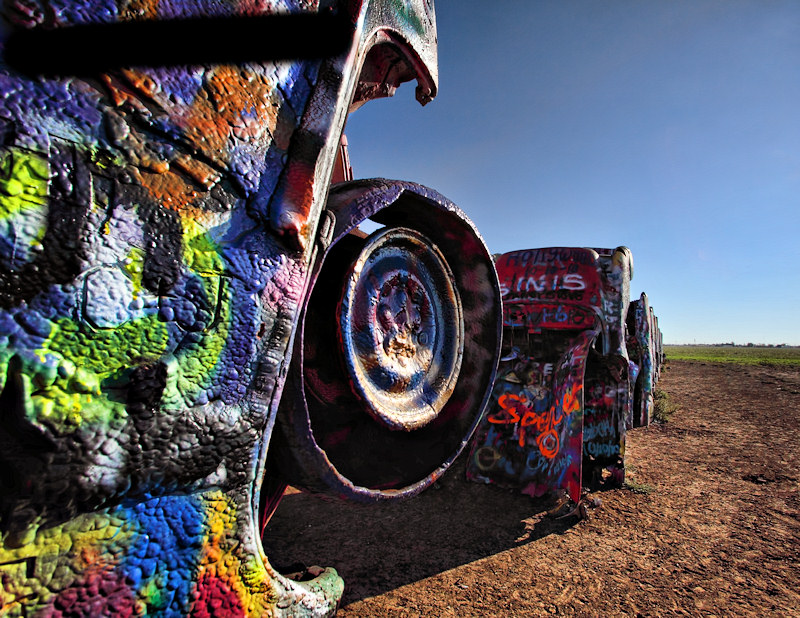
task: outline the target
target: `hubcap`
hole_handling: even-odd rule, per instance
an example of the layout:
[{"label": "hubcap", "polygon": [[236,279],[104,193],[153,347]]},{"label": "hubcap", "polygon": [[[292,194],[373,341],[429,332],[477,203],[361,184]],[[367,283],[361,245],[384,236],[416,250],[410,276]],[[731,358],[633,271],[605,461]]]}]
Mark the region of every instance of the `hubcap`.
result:
[{"label": "hubcap", "polygon": [[367,410],[376,420],[391,429],[410,431],[424,426],[436,418],[455,387],[461,364],[464,334],[461,304],[452,273],[438,248],[422,235],[408,228],[384,228],[370,236],[352,268],[339,309],[339,333],[349,374],[355,390],[366,404]]}]

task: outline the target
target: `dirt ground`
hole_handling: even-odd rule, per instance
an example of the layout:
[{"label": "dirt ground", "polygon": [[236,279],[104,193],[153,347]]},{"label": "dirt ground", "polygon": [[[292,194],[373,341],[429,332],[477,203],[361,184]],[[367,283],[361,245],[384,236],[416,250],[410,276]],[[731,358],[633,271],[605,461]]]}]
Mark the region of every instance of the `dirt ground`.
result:
[{"label": "dirt ground", "polygon": [[345,593],[337,617],[426,616],[800,616],[800,370],[669,361],[658,386],[680,407],[667,423],[628,432],[628,487],[594,493],[603,503],[585,520],[548,516],[549,502],[465,481],[463,456],[436,486],[407,502],[373,506],[350,504],[299,493],[286,495],[268,528],[267,555],[275,566],[291,571],[299,564],[334,566],[346,581]]}]

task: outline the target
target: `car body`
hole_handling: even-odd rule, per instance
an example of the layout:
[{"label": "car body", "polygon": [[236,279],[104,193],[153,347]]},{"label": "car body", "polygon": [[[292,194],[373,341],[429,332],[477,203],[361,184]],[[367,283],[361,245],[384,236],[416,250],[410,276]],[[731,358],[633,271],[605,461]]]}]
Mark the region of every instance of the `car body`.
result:
[{"label": "car body", "polygon": [[[430,0],[277,0],[261,3],[215,0],[145,2],[14,0],[7,5],[0,93],[2,177],[0,186],[0,561],[2,613],[10,615],[330,615],[342,594],[342,580],[329,568],[300,583],[278,574],[264,554],[260,533],[288,481],[285,470],[314,489],[373,501],[413,495],[434,481],[453,460],[477,422],[492,383],[499,343],[500,300],[490,255],[470,221],[447,198],[416,184],[381,181],[340,185],[332,202],[328,198],[348,112],[416,78],[418,99],[425,103],[437,93],[435,16]],[[415,456],[414,473],[357,484],[337,470],[314,441],[328,435],[305,416],[304,357],[316,343],[303,338],[305,319],[321,273],[345,283],[365,246],[383,250],[394,236],[385,231],[368,243],[358,229],[365,217],[383,218],[406,239],[430,233],[421,243],[456,292],[444,300],[423,280],[418,305],[443,308],[463,297],[458,315],[474,320],[467,328],[457,323],[447,389],[437,394],[439,415],[401,431],[405,436],[458,430],[445,452]],[[308,26],[325,39],[334,25],[346,42],[302,40],[319,55],[297,59],[262,51],[248,20],[256,20],[266,47],[270,36],[289,43]],[[347,341],[333,341],[323,355],[341,374],[337,383],[359,407],[373,409],[350,370],[363,351],[346,356]],[[418,342],[398,347],[418,325],[396,311],[384,334],[387,348],[412,356],[430,352]],[[394,303],[419,276],[401,246],[401,282],[386,289]],[[340,317],[341,288],[336,290],[329,328],[359,337]],[[478,271],[445,267],[464,242]],[[333,273],[328,255],[346,245],[350,252]],[[356,441],[338,449],[369,467]],[[195,64],[178,54],[168,66],[158,63],[176,50],[205,59]],[[127,52],[139,46],[143,65],[128,64]],[[312,446],[319,452],[311,463],[296,453]],[[160,40],[161,23],[182,37]],[[364,413],[385,434],[398,430]],[[440,319],[426,322],[429,334],[444,327]],[[431,365],[420,361],[417,372],[426,377]]]},{"label": "car body", "polygon": [[473,439],[467,471],[468,479],[513,488],[535,497],[565,491],[576,503],[580,500],[585,478],[599,480],[607,471],[617,484],[624,480],[626,421],[630,408],[630,387],[636,378],[637,366],[630,362],[626,345],[625,327],[633,269],[632,252],[626,247],[599,249],[576,247],[550,247],[509,252],[498,256],[496,263],[503,299],[503,352],[489,409]]}]

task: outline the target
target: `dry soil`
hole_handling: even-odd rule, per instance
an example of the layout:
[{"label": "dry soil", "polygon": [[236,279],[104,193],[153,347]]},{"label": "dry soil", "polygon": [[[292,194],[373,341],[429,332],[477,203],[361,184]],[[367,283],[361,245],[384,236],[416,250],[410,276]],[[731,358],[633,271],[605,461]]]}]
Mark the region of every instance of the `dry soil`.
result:
[{"label": "dry soil", "polygon": [[435,487],[406,502],[373,506],[350,504],[295,492],[285,496],[267,530],[266,551],[273,564],[287,571],[314,564],[336,567],[347,584],[338,617],[429,616],[800,616],[800,370],[670,361],[658,385],[679,407],[668,422],[628,432],[627,487],[593,493],[603,502],[584,519],[547,515],[553,503],[465,480],[463,456]]}]

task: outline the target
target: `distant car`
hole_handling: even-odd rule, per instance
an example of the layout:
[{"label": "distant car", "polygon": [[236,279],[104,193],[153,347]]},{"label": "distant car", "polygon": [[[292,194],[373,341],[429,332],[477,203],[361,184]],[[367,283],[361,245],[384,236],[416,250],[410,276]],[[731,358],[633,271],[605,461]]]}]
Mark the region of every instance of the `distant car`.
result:
[{"label": "distant car", "polygon": [[639,371],[633,389],[633,398],[631,415],[629,426],[648,426],[653,419],[654,390],[661,364],[659,348],[657,327],[652,309],[649,304],[648,296],[643,292],[639,299],[631,301],[627,318],[628,340],[628,348],[631,360],[637,364]]}]

